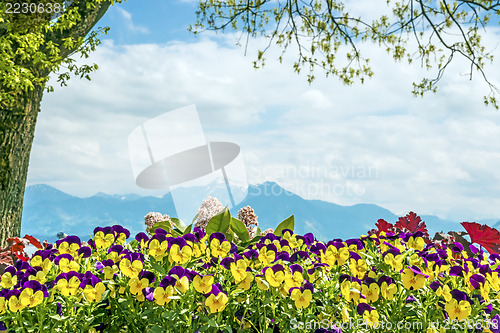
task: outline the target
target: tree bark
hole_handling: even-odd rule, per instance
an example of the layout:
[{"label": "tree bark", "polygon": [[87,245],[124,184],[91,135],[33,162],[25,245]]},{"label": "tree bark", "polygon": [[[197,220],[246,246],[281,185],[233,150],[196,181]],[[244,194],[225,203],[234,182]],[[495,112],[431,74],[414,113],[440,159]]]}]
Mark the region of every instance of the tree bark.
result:
[{"label": "tree bark", "polygon": [[32,144],[34,138],[35,126],[43,93],[43,87],[37,86],[33,90],[17,95],[17,101],[15,109],[4,109],[0,110],[0,171],[2,174],[0,178],[0,248],[6,245],[5,239],[15,236],[20,236],[24,193]]},{"label": "tree bark", "polygon": [[[9,91],[15,98],[14,107],[0,108],[0,248],[5,247],[7,238],[20,236],[24,194],[32,145],[34,137],[36,122],[44,90],[44,86],[36,83],[34,89],[27,91]],[[58,45],[63,59],[69,56],[77,50],[64,48],[63,43],[64,38],[72,37],[76,39],[87,36],[94,26],[103,16],[111,4],[108,0],[101,2],[92,7],[87,7],[88,0],[75,0],[71,6],[77,6],[82,19],[79,23],[63,31],[49,32],[45,37],[46,42],[50,41]],[[35,70],[41,78],[50,75],[44,70]],[[10,90],[0,84],[0,90]],[[36,69],[36,64],[30,64]]]}]

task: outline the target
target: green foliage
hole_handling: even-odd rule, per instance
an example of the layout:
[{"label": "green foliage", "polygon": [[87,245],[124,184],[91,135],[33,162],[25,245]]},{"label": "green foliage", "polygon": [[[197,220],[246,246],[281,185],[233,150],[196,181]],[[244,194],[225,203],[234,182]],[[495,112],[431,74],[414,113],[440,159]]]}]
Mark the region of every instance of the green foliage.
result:
[{"label": "green foliage", "polygon": [[500,90],[489,81],[484,70],[485,63],[493,61],[492,53],[482,43],[480,30],[486,27],[492,17],[497,21],[500,14],[500,4],[496,1],[432,0],[400,1],[389,0],[385,1],[392,15],[383,15],[372,21],[351,15],[347,4],[336,0],[320,1],[306,1],[292,0],[284,1],[254,0],[202,0],[198,6],[197,15],[198,21],[189,28],[195,34],[205,30],[225,31],[229,29],[241,32],[241,37],[246,36],[246,50],[249,38],[264,37],[270,42],[263,50],[258,50],[254,64],[256,68],[264,66],[266,59],[264,55],[273,44],[283,51],[278,61],[282,62],[284,53],[291,47],[297,51],[297,59],[293,66],[295,72],[300,73],[303,68],[309,69],[307,79],[310,84],[315,78],[314,71],[318,66],[327,76],[332,75],[338,77],[343,83],[350,85],[358,80],[362,83],[373,75],[368,58],[364,57],[361,48],[364,43],[369,42],[385,48],[395,61],[407,60],[410,64],[418,60],[423,68],[435,70],[432,76],[413,84],[413,95],[421,96],[428,91],[436,92],[438,83],[451,61],[457,56],[463,58],[469,63],[468,74],[470,78],[477,71],[490,87],[490,94],[484,97],[484,103],[498,108],[497,96]]},{"label": "green foliage", "polygon": [[183,222],[183,221],[177,218],[171,217],[170,219],[173,223],[177,229],[178,229],[182,232],[184,232],[184,231],[187,227]]},{"label": "green foliage", "polygon": [[[107,32],[109,28],[99,28],[91,32],[92,27],[105,12],[109,5],[122,0],[114,0],[107,2],[100,0],[76,0],[67,8],[62,0],[31,0],[0,2],[0,105],[1,109],[7,109],[16,102],[16,97],[24,92],[31,90],[36,86],[45,87],[47,91],[53,91],[53,86],[46,86],[51,71],[57,75],[57,81],[62,85],[66,85],[72,74],[81,78],[91,79],[89,75],[99,67],[95,64],[77,64],[74,57],[78,55],[82,58],[88,58],[90,53],[94,51],[101,42],[99,37]],[[34,4],[38,5],[37,12],[15,13],[9,5],[16,4]],[[59,18],[53,19],[55,5],[64,10]]]},{"label": "green foliage", "polygon": [[206,233],[209,235],[216,232],[226,233],[230,225],[231,219],[231,215],[229,210],[227,206],[220,212],[220,213],[211,218],[206,227]]},{"label": "green foliage", "polygon": [[149,231],[152,235],[156,229],[163,229],[168,232],[171,233],[172,233],[172,227],[170,221],[163,221],[159,222],[156,222],[149,230]]},{"label": "green foliage", "polygon": [[[468,253],[454,242],[427,242],[421,231],[414,232],[407,228],[425,228],[425,224],[415,213],[410,213],[393,224],[379,219],[371,235],[345,241],[323,242],[292,233],[266,238],[233,252],[226,239],[203,237],[191,237],[189,242],[176,235],[156,236],[127,243],[128,233],[123,227],[97,228],[89,247],[77,237],[70,236],[45,248],[31,237],[26,238],[42,250],[3,272],[0,287],[0,326],[11,332],[255,332],[261,333],[312,332],[327,327],[332,331],[341,327],[344,333],[373,332],[374,328],[384,327],[383,332],[438,332],[435,327],[451,327],[450,332],[488,331],[497,331],[500,318],[498,259],[479,250]],[[479,224],[465,223],[470,236],[480,243],[490,238]],[[279,225],[293,227],[293,215]]]},{"label": "green foliage", "polygon": [[285,229],[289,229],[293,231],[295,222],[294,221],[294,215],[292,215],[286,219],[279,224],[276,228],[274,232],[274,235],[282,237],[282,231]]},{"label": "green foliage", "polygon": [[242,221],[239,220],[233,217],[232,216],[230,224],[230,227],[238,237],[241,241],[245,242],[250,240],[250,236],[247,228]]}]

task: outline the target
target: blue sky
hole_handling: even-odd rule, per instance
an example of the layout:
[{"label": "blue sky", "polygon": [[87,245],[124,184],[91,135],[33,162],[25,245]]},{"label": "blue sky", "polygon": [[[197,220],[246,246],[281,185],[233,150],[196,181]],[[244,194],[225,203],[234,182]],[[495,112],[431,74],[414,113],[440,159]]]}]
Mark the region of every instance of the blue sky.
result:
[{"label": "blue sky", "polygon": [[[241,146],[249,183],[254,184],[270,180],[305,198],[327,200],[338,204],[375,203],[402,215],[412,210],[420,214],[432,214],[459,221],[500,217],[500,112],[482,106],[482,96],[487,92],[485,84],[477,74],[471,82],[463,75],[468,69],[467,64],[459,61],[453,64],[442,81],[437,94],[419,98],[411,97],[411,84],[426,74],[421,68],[391,61],[382,49],[368,43],[362,47],[371,61],[376,76],[365,83],[347,87],[334,78],[325,78],[318,72],[312,85],[307,84],[305,75],[298,75],[292,71],[293,51],[286,56],[282,65],[277,62],[278,50],[270,51],[266,67],[256,70],[252,65],[258,48],[266,44],[262,39],[251,40],[246,57],[242,47],[235,46],[239,35],[204,33],[196,37],[185,30],[195,20],[196,0],[130,0],[110,8],[98,25],[112,27],[102,44],[89,60],[100,65],[91,82],[72,78],[67,87],[57,87],[55,92],[44,96],[31,157],[28,184],[46,183],[74,195],[86,197],[99,192],[114,194],[137,193],[145,195],[163,195],[162,191],[143,190],[135,185],[128,154],[127,139],[132,130],[148,119],[187,105],[196,104],[207,140],[233,142]],[[374,15],[383,9],[373,0],[351,2],[353,11],[362,15]],[[500,35],[498,29],[491,29],[483,36],[486,43],[499,59],[498,43]],[[487,69],[490,80],[500,86],[500,67],[491,65]]]}]

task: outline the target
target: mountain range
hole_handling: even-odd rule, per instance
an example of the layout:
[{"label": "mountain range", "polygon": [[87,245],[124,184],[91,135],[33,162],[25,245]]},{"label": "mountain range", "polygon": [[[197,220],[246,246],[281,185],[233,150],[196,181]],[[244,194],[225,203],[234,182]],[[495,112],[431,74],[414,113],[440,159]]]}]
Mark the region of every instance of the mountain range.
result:
[{"label": "mountain range", "polygon": [[[129,229],[132,235],[145,230],[144,216],[150,212],[159,212],[176,217],[172,195],[174,195],[177,203],[185,203],[184,212],[187,208],[195,216],[202,202],[195,202],[193,198],[212,196],[220,191],[220,184],[204,187],[181,188],[175,189],[161,197],[141,196],[136,194],[122,195],[112,195],[101,193],[85,198],[75,197],[43,183],[26,187],[22,223],[22,235],[29,234],[43,240],[55,241],[59,232],[78,236],[83,240],[87,240],[93,233],[94,227],[119,224]],[[295,233],[302,234],[311,232],[319,239],[325,241],[336,238],[346,239],[358,237],[374,227],[378,219],[384,219],[392,224],[398,220],[398,216],[386,209],[374,204],[358,204],[350,206],[343,206],[320,200],[307,200],[282,188],[278,183],[266,182],[259,185],[250,185],[245,199],[230,211],[236,218],[239,208],[250,205],[258,216],[259,225],[262,230],[275,227],[283,220],[293,214],[295,218]],[[444,220],[432,215],[420,215],[425,222],[431,236],[440,231],[463,230],[462,226],[456,221]],[[487,224],[499,226],[497,220],[488,220]],[[188,225],[192,221],[183,221]]]}]

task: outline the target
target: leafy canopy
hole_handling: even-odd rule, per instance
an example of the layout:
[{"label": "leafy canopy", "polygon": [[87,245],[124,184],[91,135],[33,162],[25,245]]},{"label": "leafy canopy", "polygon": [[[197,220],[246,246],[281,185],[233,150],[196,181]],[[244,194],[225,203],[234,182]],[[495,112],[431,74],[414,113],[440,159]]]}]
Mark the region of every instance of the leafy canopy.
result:
[{"label": "leafy canopy", "polygon": [[282,49],[280,63],[284,53],[293,45],[297,50],[298,56],[293,66],[295,71],[299,72],[305,67],[309,69],[307,80],[311,83],[314,79],[314,71],[318,66],[327,75],[337,76],[345,84],[350,85],[357,80],[361,82],[373,75],[368,58],[364,57],[359,46],[365,42],[372,42],[384,48],[397,61],[406,60],[410,64],[418,60],[421,66],[429,70],[434,70],[434,74],[418,83],[413,83],[413,95],[421,96],[428,91],[436,92],[438,83],[450,63],[456,57],[465,59],[469,65],[467,71],[469,78],[477,71],[488,84],[490,90],[488,95],[484,97],[484,103],[498,109],[497,96],[500,90],[490,82],[484,70],[485,63],[493,61],[493,57],[482,42],[481,33],[490,22],[499,23],[500,1],[486,0],[469,1],[465,0],[392,0],[380,1],[380,6],[387,5],[390,13],[369,21],[365,18],[353,16],[349,12],[349,5],[355,1],[315,0],[204,0],[199,3],[197,14],[198,21],[189,28],[195,33],[207,30],[224,31],[228,29],[241,32],[241,37],[246,37],[246,48],[249,38],[264,36],[268,41],[267,47],[259,51],[254,66],[259,67],[264,65],[266,52],[273,44]]},{"label": "leafy canopy", "polygon": [[64,86],[72,73],[80,77],[90,79],[89,74],[99,67],[95,64],[76,65],[75,55],[85,58],[101,43],[99,36],[107,32],[109,28],[99,28],[88,33],[95,23],[105,12],[109,5],[122,0],[112,0],[108,2],[101,0],[75,0],[71,1],[57,0],[11,0],[9,4],[32,4],[38,7],[28,6],[31,12],[21,13],[15,13],[12,7],[5,2],[0,2],[0,108],[6,109],[15,102],[17,96],[38,86],[44,87],[49,91],[53,91],[53,86],[46,86],[50,72],[54,72],[58,75],[56,80]]}]

